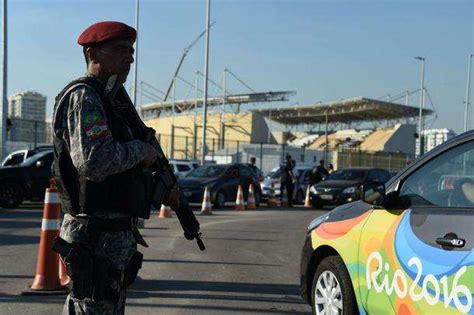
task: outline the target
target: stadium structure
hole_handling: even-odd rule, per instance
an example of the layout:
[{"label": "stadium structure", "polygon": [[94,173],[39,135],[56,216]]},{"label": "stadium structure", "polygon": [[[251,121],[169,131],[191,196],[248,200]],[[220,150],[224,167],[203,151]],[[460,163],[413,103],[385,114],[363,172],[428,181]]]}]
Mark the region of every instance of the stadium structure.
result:
[{"label": "stadium structure", "polygon": [[[281,159],[286,152],[294,152],[300,162],[312,165],[318,158],[325,158],[337,165],[337,156],[349,152],[370,154],[373,161],[375,155],[389,154],[392,161],[395,155],[400,161],[393,169],[402,168],[415,154],[417,123],[419,108],[386,100],[358,97],[323,103],[319,103],[303,106],[295,106],[258,108],[264,103],[288,101],[295,91],[279,91],[233,95],[210,98],[208,102],[210,109],[207,119],[206,159],[223,162],[244,161],[251,156],[256,156],[261,165],[269,158],[262,155],[263,149],[270,152],[273,145],[280,149],[272,153]],[[167,102],[157,102],[144,105],[139,110],[147,125],[154,128],[160,136],[160,140],[167,156],[176,159],[198,159],[201,155],[202,117],[201,113],[202,99],[189,99]],[[258,104],[253,109],[240,111],[243,104]],[[432,110],[424,109],[422,115],[427,116],[433,114]],[[283,126],[283,131],[273,131],[273,125]],[[321,154],[310,154],[318,151]],[[263,168],[268,170],[272,165]]]}]

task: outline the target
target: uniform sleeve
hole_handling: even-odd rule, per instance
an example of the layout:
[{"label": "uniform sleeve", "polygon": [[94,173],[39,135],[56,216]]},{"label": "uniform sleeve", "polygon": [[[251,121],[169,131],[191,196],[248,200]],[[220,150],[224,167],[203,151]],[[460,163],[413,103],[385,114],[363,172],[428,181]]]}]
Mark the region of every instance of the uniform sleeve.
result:
[{"label": "uniform sleeve", "polygon": [[104,180],[108,176],[128,170],[144,160],[147,154],[147,148],[145,142],[139,140],[135,140],[124,143],[120,143],[113,138],[111,132],[108,127],[102,101],[96,92],[87,86],[81,86],[70,93],[67,123],[71,159],[79,174],[86,177],[91,180],[99,182]]}]

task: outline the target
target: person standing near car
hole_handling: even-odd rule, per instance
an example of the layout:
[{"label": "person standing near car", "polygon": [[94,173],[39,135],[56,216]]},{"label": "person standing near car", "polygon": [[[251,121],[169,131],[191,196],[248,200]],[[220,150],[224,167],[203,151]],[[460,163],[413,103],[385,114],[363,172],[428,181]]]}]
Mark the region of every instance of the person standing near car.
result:
[{"label": "person standing near car", "polygon": [[[71,246],[71,256],[61,255],[71,279],[70,292],[64,305],[63,314],[124,314],[126,287],[134,280],[141,265],[142,256],[137,250],[137,242],[146,245],[136,226],[137,218],[142,216],[143,211],[149,211],[150,205],[144,195],[149,184],[144,170],[156,161],[158,153],[152,146],[137,138],[119,109],[122,103],[113,88],[126,82],[133,59],[136,30],[121,22],[99,22],[87,28],[76,41],[82,46],[87,65],[87,75],[68,84],[56,98],[53,117],[54,173],[58,187],[62,209],[65,214],[60,232],[60,238]],[[168,203],[176,203],[176,194],[172,193]]]},{"label": "person standing near car", "polygon": [[247,164],[255,173],[257,177],[258,181],[263,181],[263,173],[256,165],[256,159],[255,157],[251,157],[248,164]]},{"label": "person standing near car", "polygon": [[294,187],[296,180],[293,171],[294,166],[293,161],[290,155],[287,155],[286,160],[287,161],[280,166],[280,192],[281,190],[280,196],[282,200],[283,196],[283,192],[286,188],[288,202],[288,206],[292,208],[292,203]]},{"label": "person standing near car", "polygon": [[325,180],[329,174],[328,170],[326,170],[325,165],[324,167],[325,162],[324,160],[320,160],[319,163],[319,165],[313,168],[311,172],[311,182],[312,184],[316,184],[323,180]]}]

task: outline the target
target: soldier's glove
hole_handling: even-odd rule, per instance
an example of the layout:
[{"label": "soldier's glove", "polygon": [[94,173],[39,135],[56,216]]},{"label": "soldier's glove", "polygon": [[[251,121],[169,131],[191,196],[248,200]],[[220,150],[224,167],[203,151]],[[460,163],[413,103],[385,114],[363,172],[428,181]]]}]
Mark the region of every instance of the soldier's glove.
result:
[{"label": "soldier's glove", "polygon": [[178,209],[178,208],[180,205],[180,191],[178,185],[175,185],[172,190],[171,190],[167,199],[164,203],[166,205],[172,208],[173,209]]}]

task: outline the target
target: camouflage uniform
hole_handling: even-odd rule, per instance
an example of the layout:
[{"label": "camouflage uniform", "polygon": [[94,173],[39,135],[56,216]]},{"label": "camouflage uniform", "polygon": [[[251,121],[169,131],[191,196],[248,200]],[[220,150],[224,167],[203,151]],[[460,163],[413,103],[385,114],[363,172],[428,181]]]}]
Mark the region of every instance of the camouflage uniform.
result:
[{"label": "camouflage uniform", "polygon": [[[121,144],[113,138],[108,127],[102,102],[99,95],[90,87],[86,85],[78,85],[65,95],[63,100],[55,110],[53,120],[53,127],[56,136],[65,141],[74,166],[80,174],[95,182],[101,182],[108,176],[126,171],[144,160],[147,154],[147,148],[142,140],[135,140]],[[69,243],[80,244],[90,252],[95,257],[106,258],[110,268],[120,273],[123,280],[125,269],[137,249],[136,235],[137,231],[104,232],[91,234],[82,223],[81,219],[87,219],[86,215],[81,214],[76,217],[66,213],[61,227],[60,236]],[[111,277],[107,291],[114,297],[97,301],[90,298],[78,299],[68,295],[62,314],[123,314],[125,305],[125,290],[123,282]],[[93,215],[103,219],[128,217],[125,213],[98,212]]]}]

